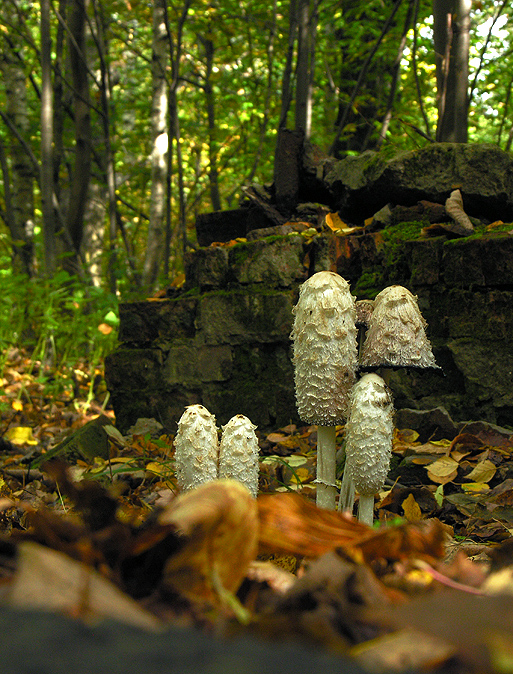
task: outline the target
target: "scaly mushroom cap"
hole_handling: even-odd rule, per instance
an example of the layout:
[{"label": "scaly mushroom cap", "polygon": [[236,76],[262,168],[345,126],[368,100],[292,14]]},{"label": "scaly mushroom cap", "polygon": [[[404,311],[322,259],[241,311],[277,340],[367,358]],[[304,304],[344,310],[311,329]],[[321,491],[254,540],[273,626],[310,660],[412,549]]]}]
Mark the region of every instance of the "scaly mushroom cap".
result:
[{"label": "scaly mushroom cap", "polygon": [[258,442],[255,432],[256,427],[245,415],[237,414],[223,428],[219,451],[219,479],[234,479],[245,485],[252,495],[256,497],[258,493],[259,460],[259,451]]},{"label": "scaly mushroom cap", "polygon": [[317,272],[301,286],[299,300],[293,311],[295,318],[291,336],[293,340],[293,359],[295,370],[295,385],[297,409],[300,417],[306,424],[336,425],[344,422],[347,412],[349,392],[354,382],[357,363],[357,338],[355,300],[345,279],[333,272]]},{"label": "scaly mushroom cap", "polygon": [[389,470],[393,432],[393,405],[391,393],[382,378],[372,372],[362,376],[353,388],[351,395],[351,403],[349,419],[346,428],[346,468],[353,480],[356,492],[365,495],[374,494],[382,488]]},{"label": "scaly mushroom cap", "polygon": [[175,439],[175,461],[177,472],[177,480],[180,487],[185,491],[192,489],[203,483],[217,479],[218,465],[218,437],[215,417],[203,405],[193,405],[186,408],[178,423],[178,429]]},{"label": "scaly mushroom cap", "polygon": [[419,309],[416,296],[402,286],[391,286],[386,288],[377,295],[374,301],[374,308],[369,319],[369,327],[363,347],[360,362],[362,369],[382,367],[411,367],[440,369],[435,361],[430,344],[425,331],[426,323]]}]

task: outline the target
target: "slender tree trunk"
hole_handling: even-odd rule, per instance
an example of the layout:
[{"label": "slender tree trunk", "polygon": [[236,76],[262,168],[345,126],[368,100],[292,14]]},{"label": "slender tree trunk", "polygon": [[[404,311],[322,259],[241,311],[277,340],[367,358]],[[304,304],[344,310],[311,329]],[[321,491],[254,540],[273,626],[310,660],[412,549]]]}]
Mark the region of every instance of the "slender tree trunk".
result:
[{"label": "slender tree trunk", "polygon": [[46,276],[52,276],[55,270],[56,263],[55,218],[53,199],[54,190],[53,185],[53,114],[51,68],[50,4],[50,0],[41,0],[41,73],[42,77],[41,98],[41,177],[40,182],[42,205],[43,227],[44,269]]},{"label": "slender tree trunk", "polygon": [[471,0],[433,0],[434,34],[434,42],[436,65],[438,117],[436,140],[451,142],[468,142],[468,73],[470,20]]},{"label": "slender tree trunk", "polygon": [[305,139],[309,138],[311,130],[311,98],[309,94],[310,66],[309,68],[310,51],[309,10],[310,0],[298,0],[298,39],[296,81],[295,127],[295,131],[303,131]]},{"label": "slender tree trunk", "polygon": [[214,61],[214,45],[211,37],[201,39],[205,49],[206,63],[206,72],[204,89],[205,91],[208,123],[209,153],[209,177],[211,201],[213,210],[216,211],[221,210],[221,204],[218,179],[217,156],[217,147],[216,136],[217,134],[215,112],[215,103],[212,85],[212,76]]},{"label": "slender tree trunk", "polygon": [[86,9],[85,0],[73,0],[70,10],[68,23],[70,31],[69,41],[68,39],[72,75],[75,125],[75,159],[73,171],[66,225],[71,238],[76,256],[80,255],[80,247],[82,242],[84,223],[84,215],[87,199],[90,176],[92,137],[91,132],[89,88],[85,43]]},{"label": "slender tree trunk", "polygon": [[392,77],[385,115],[383,117],[382,124],[376,146],[378,150],[385,139],[393,113],[394,103],[398,86],[399,80],[401,63],[406,45],[407,34],[409,30],[415,6],[415,0],[410,0],[403,28],[401,39],[394,64],[392,68]]},{"label": "slender tree trunk", "polygon": [[109,253],[108,260],[108,281],[110,292],[115,295],[117,288],[116,272],[117,264],[117,248],[116,244],[117,224],[120,218],[117,209],[116,186],[116,179],[111,138],[111,88],[110,69],[108,61],[108,47],[105,35],[104,16],[101,7],[94,3],[97,28],[96,42],[100,61],[100,92],[102,116],[103,140],[105,151],[104,165],[108,197],[108,217],[109,221],[108,238]]},{"label": "slender tree trunk", "polygon": [[168,141],[167,119],[169,102],[168,97],[168,86],[166,76],[166,70],[168,59],[167,33],[165,16],[166,12],[166,0],[154,0],[153,11],[153,45],[152,68],[153,91],[152,110],[152,127],[153,147],[151,159],[151,190],[150,217],[143,277],[143,284],[149,291],[155,286],[160,271],[165,241],[166,217],[166,188]]},{"label": "slender tree trunk", "polygon": [[[13,242],[12,257],[14,270],[30,274],[32,270],[33,244],[32,240],[34,211],[34,174],[32,162],[21,142],[15,137],[10,145],[8,153],[11,161],[11,172],[5,153],[3,156],[4,162],[2,166],[6,212],[6,223],[9,228]],[[0,51],[0,69],[5,87],[6,99],[6,114],[10,123],[15,127],[19,135],[28,141],[29,137],[29,112],[27,103],[26,80],[21,54],[22,43],[17,33],[13,31],[3,35],[3,47]],[[10,2],[3,8],[11,25],[19,25],[19,20],[15,2]]]},{"label": "slender tree trunk", "polygon": [[289,0],[289,28],[287,56],[282,78],[282,89],[280,113],[278,128],[286,128],[287,124],[287,118],[292,96],[291,89],[293,55],[297,29],[297,13],[296,0]]}]

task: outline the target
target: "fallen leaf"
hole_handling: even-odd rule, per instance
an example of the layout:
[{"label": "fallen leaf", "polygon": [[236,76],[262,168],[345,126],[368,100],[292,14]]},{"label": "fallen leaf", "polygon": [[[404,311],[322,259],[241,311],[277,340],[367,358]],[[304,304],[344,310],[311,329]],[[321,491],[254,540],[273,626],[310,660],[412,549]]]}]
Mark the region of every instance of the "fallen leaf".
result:
[{"label": "fallen leaf", "polygon": [[100,323],[97,328],[99,332],[100,332],[104,335],[108,335],[109,334],[113,331],[113,327],[109,325],[106,323]]},{"label": "fallen leaf", "polygon": [[490,481],[494,476],[498,468],[489,460],[487,459],[483,461],[480,461],[470,473],[465,476],[465,480],[470,480],[471,482],[486,483]]},{"label": "fallen leaf", "polygon": [[217,603],[222,599],[219,591],[236,592],[242,581],[250,563],[256,558],[258,539],[258,511],[256,501],[242,484],[234,480],[217,480],[204,484],[175,498],[158,516],[158,525],[165,527],[171,525],[184,542],[178,553],[170,556],[165,564],[162,585],[164,589],[173,590],[194,601],[207,601]]},{"label": "fallen leaf", "polygon": [[422,512],[420,507],[416,501],[412,493],[410,493],[406,499],[402,502],[402,506],[404,513],[405,518],[410,522],[418,521],[422,519]]},{"label": "fallen leaf", "polygon": [[341,513],[318,508],[316,505],[299,495],[288,492],[282,494],[262,495],[257,498],[260,525],[259,540],[259,552],[290,554],[310,558],[315,558],[337,547],[356,541],[369,531],[369,527]]},{"label": "fallen leaf", "polygon": [[461,236],[468,236],[474,232],[474,228],[468,216],[464,211],[462,195],[459,189],[452,191],[445,203],[445,209],[448,215],[453,219],[454,223],[450,229],[450,231]]},{"label": "fallen leaf", "polygon": [[18,445],[37,445],[38,441],[33,437],[33,432],[31,427],[18,426],[9,428],[5,433],[3,437],[8,440],[13,444]]},{"label": "fallen leaf", "polygon": [[136,602],[91,568],[80,562],[73,560],[66,555],[33,542],[19,543],[17,550],[17,568],[13,582],[8,592],[8,600],[12,607],[59,611],[82,617],[108,617],[143,629],[158,630],[160,625],[158,620],[139,606]]},{"label": "fallen leaf", "polygon": [[427,468],[428,477],[434,482],[440,484],[445,484],[452,481],[456,477],[459,464],[452,458],[448,456],[443,456],[431,463]]}]

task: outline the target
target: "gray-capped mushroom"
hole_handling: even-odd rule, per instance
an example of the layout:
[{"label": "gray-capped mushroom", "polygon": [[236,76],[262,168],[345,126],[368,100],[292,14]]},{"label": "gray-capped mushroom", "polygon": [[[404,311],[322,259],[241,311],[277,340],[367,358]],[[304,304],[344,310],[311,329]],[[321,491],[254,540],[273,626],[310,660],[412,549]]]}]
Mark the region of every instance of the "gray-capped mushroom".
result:
[{"label": "gray-capped mushroom", "polygon": [[391,394],[383,379],[373,372],[362,376],[352,389],[350,412],[346,428],[346,465],[345,470],[359,496],[358,519],[372,526],[374,503],[374,496],[383,486],[389,470],[392,447],[393,431],[393,403]]},{"label": "gray-capped mushroom", "polygon": [[380,367],[408,367],[440,369],[435,360],[430,343],[425,332],[426,323],[419,309],[416,296],[402,286],[395,285],[386,288],[377,295],[374,301],[374,307],[369,319],[369,325],[360,359],[360,370],[376,369]]},{"label": "gray-capped mushroom", "polygon": [[178,423],[178,429],[175,439],[175,461],[177,472],[177,480],[180,487],[185,491],[192,489],[203,483],[218,479],[218,434],[215,417],[202,405],[197,404],[186,408]]},{"label": "gray-capped mushroom", "polygon": [[301,286],[299,300],[293,311],[295,318],[292,331],[296,402],[299,415],[303,422],[318,425],[317,462],[317,506],[335,510],[336,492],[335,480],[336,468],[335,426],[345,422],[349,400],[349,393],[355,380],[357,364],[357,338],[355,300],[351,294],[347,281],[334,272],[317,272]]},{"label": "gray-capped mushroom", "polygon": [[239,414],[233,417],[224,427],[219,448],[219,470],[218,474],[220,479],[234,479],[245,485],[252,495],[256,497],[258,493],[259,461],[259,449],[258,442],[255,432],[256,427],[245,415]]}]

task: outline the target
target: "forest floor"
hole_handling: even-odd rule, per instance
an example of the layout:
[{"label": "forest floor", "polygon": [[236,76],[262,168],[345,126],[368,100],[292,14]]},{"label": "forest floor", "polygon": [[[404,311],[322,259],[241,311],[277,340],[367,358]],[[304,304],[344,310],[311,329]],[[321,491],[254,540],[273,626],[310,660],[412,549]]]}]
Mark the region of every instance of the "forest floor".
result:
[{"label": "forest floor", "polygon": [[[106,616],[152,631],[175,625],[225,637],[244,634],[265,641],[275,639],[306,643],[321,651],[347,657],[370,672],[513,672],[513,435],[483,423],[473,434],[463,431],[455,438],[421,442],[415,432],[404,428],[395,432],[390,483],[377,498],[374,529],[341,514],[315,508],[316,427],[285,427],[259,437],[261,453],[260,494],[256,503],[225,483],[177,497],[173,455],[173,437],[146,420],[124,437],[117,431],[100,370],[91,376],[85,366],[44,375],[25,353],[13,350],[5,361],[0,406],[2,424],[0,470],[0,598],[17,607],[45,608],[85,621]],[[65,387],[50,386],[64,376],[70,383]],[[343,444],[344,428],[337,430],[339,446]]]}]

